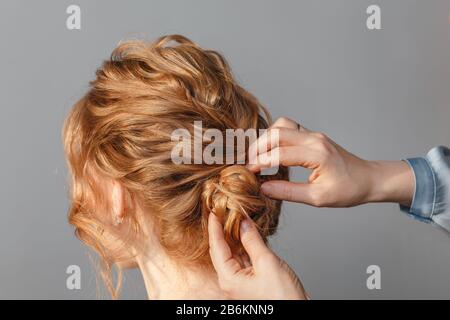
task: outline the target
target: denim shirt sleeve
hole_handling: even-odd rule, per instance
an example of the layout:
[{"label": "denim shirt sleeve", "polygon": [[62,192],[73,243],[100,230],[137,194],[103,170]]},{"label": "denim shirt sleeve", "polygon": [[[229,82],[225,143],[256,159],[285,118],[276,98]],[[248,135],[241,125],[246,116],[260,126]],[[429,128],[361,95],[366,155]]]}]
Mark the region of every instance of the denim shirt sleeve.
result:
[{"label": "denim shirt sleeve", "polygon": [[431,222],[440,226],[450,233],[450,149],[443,146],[438,146],[429,151],[425,157],[411,158],[405,160],[413,170],[415,179],[415,189],[413,199],[410,207],[401,206],[401,210],[407,213],[415,218],[425,222]]}]

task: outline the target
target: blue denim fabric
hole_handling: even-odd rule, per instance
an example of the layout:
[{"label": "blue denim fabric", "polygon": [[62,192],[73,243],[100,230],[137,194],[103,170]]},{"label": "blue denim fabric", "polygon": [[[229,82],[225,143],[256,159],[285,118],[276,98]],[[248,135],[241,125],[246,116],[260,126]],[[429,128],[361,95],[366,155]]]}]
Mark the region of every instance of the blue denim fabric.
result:
[{"label": "blue denim fabric", "polygon": [[412,202],[411,207],[401,206],[401,210],[407,213],[411,216],[419,220],[426,222],[433,222],[450,232],[450,149],[443,146],[432,148],[425,157],[405,159],[414,172],[415,180],[415,190]]}]

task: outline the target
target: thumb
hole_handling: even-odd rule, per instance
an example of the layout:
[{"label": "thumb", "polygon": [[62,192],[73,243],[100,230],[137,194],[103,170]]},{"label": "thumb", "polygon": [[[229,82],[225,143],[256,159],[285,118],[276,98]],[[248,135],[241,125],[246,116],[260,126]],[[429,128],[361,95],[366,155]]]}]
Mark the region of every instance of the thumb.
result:
[{"label": "thumb", "polygon": [[240,232],[240,236],[242,244],[248,255],[251,261],[253,266],[256,266],[261,259],[262,258],[266,257],[270,254],[272,254],[272,252],[267,246],[262,238],[253,221],[248,218],[241,222]]},{"label": "thumb", "polygon": [[268,181],[262,184],[261,191],[267,196],[276,199],[289,201],[309,204],[313,204],[312,193],[313,186],[307,183],[297,183],[288,181],[280,180],[271,180],[273,181]]}]

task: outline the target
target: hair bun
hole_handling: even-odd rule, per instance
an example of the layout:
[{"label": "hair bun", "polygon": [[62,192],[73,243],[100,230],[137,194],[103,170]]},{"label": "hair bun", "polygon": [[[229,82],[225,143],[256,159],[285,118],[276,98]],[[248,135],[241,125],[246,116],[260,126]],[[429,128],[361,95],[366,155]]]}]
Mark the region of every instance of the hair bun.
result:
[{"label": "hair bun", "polygon": [[260,189],[260,184],[255,175],[243,166],[238,165],[234,165],[225,168],[216,176],[209,179],[204,185],[203,198],[203,205],[206,212],[215,214],[223,224],[226,240],[232,243],[240,240],[240,225],[241,221],[248,217],[254,220],[263,232],[269,233],[267,226],[272,225],[271,216],[269,213],[273,210],[273,201],[261,194]]}]

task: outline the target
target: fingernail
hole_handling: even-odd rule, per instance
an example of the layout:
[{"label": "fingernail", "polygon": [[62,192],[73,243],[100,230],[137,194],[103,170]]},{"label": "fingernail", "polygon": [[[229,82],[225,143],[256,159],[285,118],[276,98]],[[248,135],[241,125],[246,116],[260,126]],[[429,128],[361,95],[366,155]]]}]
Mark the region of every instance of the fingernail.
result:
[{"label": "fingernail", "polygon": [[268,183],[263,183],[261,186],[261,191],[266,194],[270,194],[272,190],[272,186]]},{"label": "fingernail", "polygon": [[209,214],[209,218],[212,220],[214,220],[214,222],[219,222],[220,224],[220,221],[217,216],[213,213],[212,212]]},{"label": "fingernail", "polygon": [[246,232],[251,228],[251,223],[249,219],[246,219],[242,221],[240,226],[241,232],[241,233],[245,233]]}]

